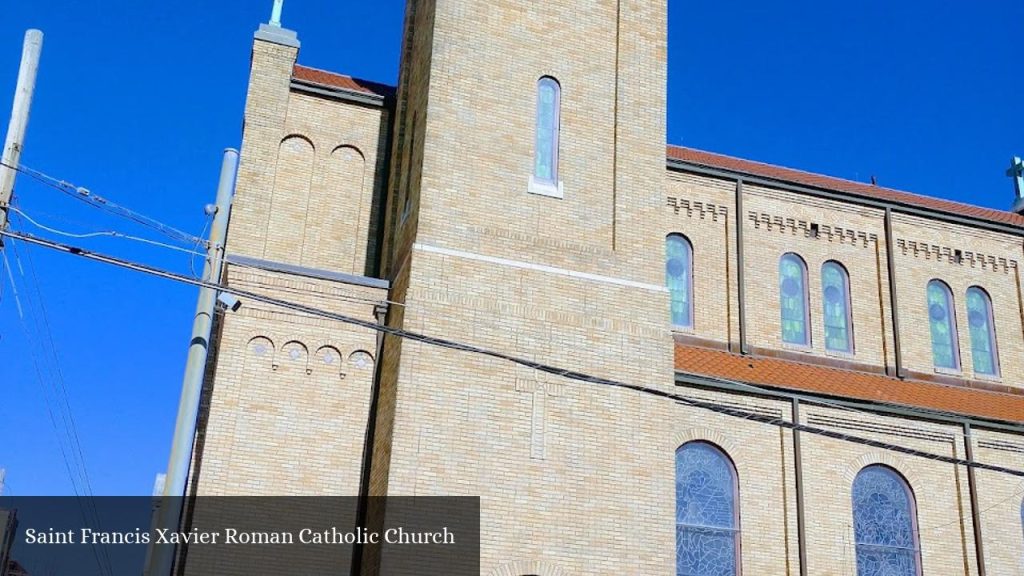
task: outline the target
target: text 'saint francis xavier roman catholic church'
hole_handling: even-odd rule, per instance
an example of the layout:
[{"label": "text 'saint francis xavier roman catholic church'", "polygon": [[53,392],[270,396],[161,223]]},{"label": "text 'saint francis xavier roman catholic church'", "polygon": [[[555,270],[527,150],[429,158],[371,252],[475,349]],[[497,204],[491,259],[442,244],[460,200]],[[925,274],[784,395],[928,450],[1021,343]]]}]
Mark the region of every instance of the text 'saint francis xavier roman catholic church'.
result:
[{"label": "text 'saint francis xavier roman catholic church'", "polygon": [[[298,35],[274,23],[259,27],[253,45],[237,188],[227,240],[227,285],[592,376],[582,380],[253,302],[218,317],[188,487],[194,495],[470,495],[481,497],[481,574],[494,576],[687,575],[1024,575],[1023,478],[990,467],[1024,469],[1024,336],[1021,270],[1024,216],[665,144],[667,4],[664,0],[570,1],[407,0],[398,87],[386,86],[300,65]],[[605,379],[647,389],[613,387]]]}]

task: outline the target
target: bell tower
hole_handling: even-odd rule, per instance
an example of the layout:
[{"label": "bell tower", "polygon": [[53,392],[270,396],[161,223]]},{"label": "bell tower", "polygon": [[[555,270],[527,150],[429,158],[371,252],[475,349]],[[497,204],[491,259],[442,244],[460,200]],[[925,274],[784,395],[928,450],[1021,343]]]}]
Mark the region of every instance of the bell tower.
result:
[{"label": "bell tower", "polygon": [[[673,345],[668,325],[663,253],[648,221],[664,205],[667,5],[657,0],[550,1],[546,2],[410,0],[407,7],[383,253],[384,270],[392,285],[389,324],[603,377],[667,388],[673,387]],[[650,493],[672,494],[671,449],[657,422],[669,420],[672,410],[632,394],[523,369],[512,364],[388,337],[384,346],[370,483],[370,494],[456,494],[482,496],[482,573],[669,573],[674,545],[672,498],[648,504]]]}]

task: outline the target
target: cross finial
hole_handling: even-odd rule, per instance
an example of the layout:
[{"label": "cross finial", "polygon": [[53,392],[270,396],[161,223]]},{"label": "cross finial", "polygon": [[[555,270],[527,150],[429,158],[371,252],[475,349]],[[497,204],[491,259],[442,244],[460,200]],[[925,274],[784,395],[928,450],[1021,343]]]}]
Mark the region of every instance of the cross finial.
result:
[{"label": "cross finial", "polygon": [[1024,198],[1024,161],[1019,157],[1014,157],[1012,161],[1010,169],[1007,172],[1007,176],[1014,178],[1017,197],[1020,198]]},{"label": "cross finial", "polygon": [[281,25],[281,15],[283,7],[283,0],[274,0],[271,18],[269,23],[270,25],[280,27]]},{"label": "cross finial", "polygon": [[1016,195],[1016,199],[1011,210],[1019,214],[1024,214],[1024,162],[1019,156],[1012,159],[1011,165],[1006,174],[1014,180]]}]

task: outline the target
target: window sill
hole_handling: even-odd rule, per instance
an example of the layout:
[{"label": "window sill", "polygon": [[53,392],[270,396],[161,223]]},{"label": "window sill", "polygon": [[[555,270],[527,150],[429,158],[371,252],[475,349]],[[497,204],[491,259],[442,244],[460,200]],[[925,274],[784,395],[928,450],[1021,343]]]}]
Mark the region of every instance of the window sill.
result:
[{"label": "window sill", "polygon": [[935,366],[934,371],[937,374],[947,375],[961,377],[963,376],[962,370],[950,368],[936,367]]},{"label": "window sill", "polygon": [[814,351],[812,346],[807,344],[798,344],[788,343],[782,342],[782,349],[805,353],[813,353]]},{"label": "window sill", "polygon": [[529,179],[528,188],[528,193],[544,196],[562,199],[564,196],[564,191],[563,184],[560,180],[556,185],[549,182],[538,181],[531,175]]},{"label": "window sill", "polygon": [[1000,375],[989,374],[975,373],[973,378],[976,380],[992,383],[1002,384],[1003,381]]},{"label": "window sill", "polygon": [[693,326],[683,326],[674,324],[670,326],[671,333],[676,333],[690,335],[696,334]]},{"label": "window sill", "polygon": [[855,352],[850,352],[830,350],[825,351],[826,356],[834,357],[838,358],[847,359],[855,359],[856,356]]}]

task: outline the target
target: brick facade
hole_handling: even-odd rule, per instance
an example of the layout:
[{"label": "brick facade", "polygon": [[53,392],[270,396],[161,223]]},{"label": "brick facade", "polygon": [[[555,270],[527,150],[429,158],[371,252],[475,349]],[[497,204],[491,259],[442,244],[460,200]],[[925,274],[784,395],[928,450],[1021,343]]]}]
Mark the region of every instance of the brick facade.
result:
[{"label": "brick facade", "polygon": [[[812,175],[770,178],[729,162],[665,161],[666,3],[640,0],[613,3],[525,2],[474,3],[408,0],[398,92],[370,105],[351,94],[352,78],[315,89],[292,81],[297,48],[257,39],[254,46],[241,165],[227,252],[264,263],[229,267],[228,283],[372,321],[376,305],[387,305],[388,325],[816,428],[958,459],[966,459],[969,441],[976,461],[1024,470],[1024,413],[1003,419],[963,410],[923,412],[925,404],[887,401],[885,387],[912,381],[969,391],[982,403],[1024,394],[1024,332],[1019,264],[1024,228],[1010,215],[988,221],[977,211],[958,215],[931,200],[910,208],[895,192],[851,193],[847,184]],[[482,503],[482,575],[673,574],[675,563],[675,452],[689,440],[709,441],[727,453],[737,470],[743,574],[852,575],[857,573],[851,497],[853,478],[866,465],[884,464],[902,474],[915,497],[923,574],[980,574],[972,515],[979,513],[986,574],[1024,575],[1021,479],[1000,472],[977,470],[972,503],[968,467],[686,406],[659,397],[569,380],[497,360],[387,336],[377,365],[356,366],[355,357],[378,359],[374,331],[254,305],[221,318],[217,358],[207,389],[191,490],[199,494],[356,494],[365,486],[370,495],[478,495]],[[803,366],[826,365],[830,378],[856,385],[852,373],[877,376],[855,410],[803,388],[798,419],[793,419],[794,388],[736,375],[730,381],[678,371],[678,342]],[[560,199],[530,193],[537,79],[553,76],[561,83]],[[784,345],[780,335],[779,258],[792,251],[807,262],[811,345]],[[934,277],[951,285],[960,326],[961,372],[933,369],[925,288]],[[821,266],[834,259],[849,271],[855,349],[846,355],[825,350]],[[672,327],[665,278],[665,237],[683,233],[693,245],[694,326]],[[1001,371],[995,378],[974,374],[964,293],[977,284],[992,297]],[[369,461],[363,459],[373,391],[378,394]],[[302,274],[274,269],[273,262],[303,267]]]}]

